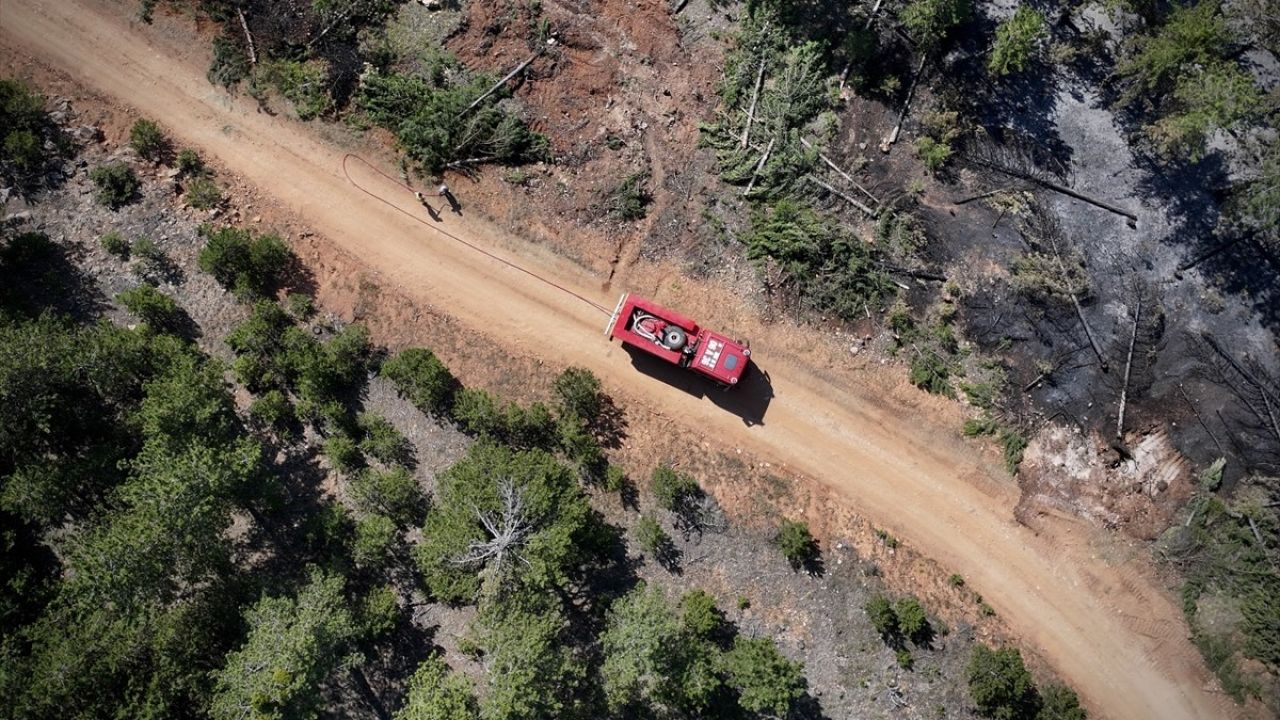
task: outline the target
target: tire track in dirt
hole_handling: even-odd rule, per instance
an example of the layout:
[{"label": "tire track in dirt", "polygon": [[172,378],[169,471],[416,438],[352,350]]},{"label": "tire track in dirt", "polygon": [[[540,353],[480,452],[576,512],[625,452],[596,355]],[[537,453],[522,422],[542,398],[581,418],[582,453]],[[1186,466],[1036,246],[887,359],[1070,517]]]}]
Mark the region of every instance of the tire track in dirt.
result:
[{"label": "tire track in dirt", "polygon": [[[337,247],[350,252],[413,298],[448,311],[461,325],[519,353],[592,369],[619,400],[649,413],[654,428],[702,437],[799,471],[832,487],[862,514],[955,572],[987,597],[1013,631],[1044,656],[1080,693],[1097,717],[1167,719],[1225,717],[1233,706],[1209,690],[1214,684],[1188,642],[1172,630],[1160,641],[1149,636],[1139,619],[1159,620],[1181,630],[1180,610],[1145,566],[1112,566],[1093,557],[1085,540],[1093,530],[1079,523],[1044,517],[1037,532],[1014,521],[1016,489],[950,427],[941,426],[929,409],[942,407],[902,386],[901,378],[868,370],[856,378],[831,371],[814,372],[778,329],[750,328],[757,356],[767,359],[774,395],[765,424],[749,426],[708,398],[693,399],[680,390],[635,373],[624,352],[603,342],[598,312],[550,289],[522,281],[517,274],[438,236],[355,191],[339,174],[341,151],[315,139],[303,124],[257,114],[252,105],[209,86],[190,48],[121,18],[133,8],[96,0],[6,0],[0,8],[0,43],[38,58],[95,91],[113,97],[165,125],[177,141],[197,147],[301,217]],[[612,302],[581,269],[468,216],[447,219],[448,230],[605,304]],[[368,186],[412,213],[416,206],[401,188],[374,176]],[[547,343],[547,329],[581,342]]]}]

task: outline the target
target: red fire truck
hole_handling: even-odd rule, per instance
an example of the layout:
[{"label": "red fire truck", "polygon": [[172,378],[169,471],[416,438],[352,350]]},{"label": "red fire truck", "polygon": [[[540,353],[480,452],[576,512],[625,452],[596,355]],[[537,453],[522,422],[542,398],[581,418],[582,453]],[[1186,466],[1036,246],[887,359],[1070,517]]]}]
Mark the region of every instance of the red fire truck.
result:
[{"label": "red fire truck", "polygon": [[747,344],[702,327],[692,320],[646,299],[630,294],[623,294],[612,315],[605,332],[608,337],[706,377],[727,388],[737,385],[750,364],[751,352]]}]

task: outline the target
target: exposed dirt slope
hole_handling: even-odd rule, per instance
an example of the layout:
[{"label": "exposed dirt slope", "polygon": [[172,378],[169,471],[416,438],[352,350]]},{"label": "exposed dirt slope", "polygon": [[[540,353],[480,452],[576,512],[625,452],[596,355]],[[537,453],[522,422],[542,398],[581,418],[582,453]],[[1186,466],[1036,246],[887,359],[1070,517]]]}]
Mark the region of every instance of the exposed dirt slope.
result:
[{"label": "exposed dirt slope", "polygon": [[[636,373],[626,353],[599,336],[606,318],[598,309],[504,267],[420,225],[413,195],[365,170],[356,180],[405,209],[399,212],[353,189],[341,172],[342,151],[320,142],[301,124],[256,113],[254,107],[208,85],[198,57],[121,18],[131,7],[89,0],[7,0],[0,9],[0,41],[165,124],[182,143],[197,146],[304,218],[319,233],[361,258],[389,282],[517,353],[590,368],[622,402],[651,411],[632,420],[704,437],[796,469],[834,487],[865,515],[958,573],[987,598],[1014,630],[1059,670],[1098,715],[1117,718],[1203,718],[1228,716],[1233,709],[1217,692],[1185,634],[1178,608],[1160,589],[1143,561],[1114,565],[1096,556],[1089,527],[1047,517],[1037,533],[1014,521],[1015,488],[939,419],[950,415],[944,403],[918,395],[887,374],[868,370],[850,377],[821,377],[788,350],[786,328],[758,328],[752,344],[772,377],[772,391],[759,381],[740,395],[693,398],[679,388]],[[521,243],[474,218],[446,217],[448,230],[512,258],[604,306],[617,298],[576,267]]]}]

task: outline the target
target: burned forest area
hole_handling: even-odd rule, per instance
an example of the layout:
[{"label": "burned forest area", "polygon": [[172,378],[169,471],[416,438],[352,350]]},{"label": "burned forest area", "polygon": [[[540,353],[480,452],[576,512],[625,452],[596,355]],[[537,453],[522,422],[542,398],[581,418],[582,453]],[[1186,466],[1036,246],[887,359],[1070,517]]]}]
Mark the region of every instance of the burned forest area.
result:
[{"label": "burned forest area", "polygon": [[[871,516],[762,449],[689,429],[663,401],[513,339],[482,333],[436,298],[412,291],[306,223],[313,206],[254,183],[201,143],[216,131],[164,125],[54,57],[35,57],[27,23],[57,19],[72,33],[116,32],[135,58],[169,53],[175,69],[198,65],[200,101],[303,136],[334,157],[356,191],[538,281],[595,306],[632,290],[753,341],[725,340],[748,367],[741,388],[707,389],[629,356],[639,382],[674,386],[751,430],[781,422],[769,403],[796,373],[887,400],[861,421],[912,411],[994,468],[983,498],[1008,504],[1009,523],[1051,539],[1063,520],[1098,566],[1113,562],[1132,615],[1155,593],[1174,615],[1131,625],[1194,647],[1189,671],[1168,674],[1213,701],[1167,700],[1170,717],[1195,717],[1199,707],[1246,719],[1280,715],[1280,5],[1273,0],[747,0],[68,0],[67,8],[19,0],[0,10],[0,589],[0,704],[6,717],[428,720],[572,718],[986,718],[1044,720],[1126,717],[1115,686],[1080,686],[1023,618],[1006,620],[998,586],[982,588],[889,530],[900,519]],[[982,485],[988,476],[957,467],[949,482]],[[376,188],[416,195],[411,213]],[[574,272],[601,291],[582,297]],[[218,143],[248,131],[226,123]]]}]

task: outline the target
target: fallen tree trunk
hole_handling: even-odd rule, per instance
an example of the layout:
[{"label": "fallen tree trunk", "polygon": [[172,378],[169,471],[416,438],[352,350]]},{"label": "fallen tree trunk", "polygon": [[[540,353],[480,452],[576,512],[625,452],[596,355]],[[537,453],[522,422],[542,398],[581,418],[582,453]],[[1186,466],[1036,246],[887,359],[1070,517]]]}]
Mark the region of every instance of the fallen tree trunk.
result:
[{"label": "fallen tree trunk", "polygon": [[462,117],[472,110],[500,88],[507,82],[522,71],[538,57],[542,54],[543,50],[541,48],[501,79],[463,110],[459,113],[457,117]]},{"label": "fallen tree trunk", "polygon": [[840,191],[829,184],[810,175],[804,177],[811,182],[818,185],[831,193],[844,200],[863,212],[870,217],[874,218],[877,216],[877,212],[859,201]]},{"label": "fallen tree trunk", "polygon": [[[827,156],[819,151],[818,156],[824,163],[848,182],[874,202],[878,206],[882,204],[880,200],[854,179],[845,171],[836,164]],[[806,139],[802,137],[799,141],[808,149],[812,149],[813,145]]]},{"label": "fallen tree trunk", "polygon": [[771,153],[776,139],[771,139],[754,169],[747,188],[740,194],[744,197],[747,196],[753,188],[759,174],[766,163]]},{"label": "fallen tree trunk", "polygon": [[1025,172],[1013,169],[991,162],[975,159],[974,161],[983,166],[1009,176],[1035,183],[1043,187],[1079,200],[1129,219],[1135,227],[1138,219],[1134,213],[1106,202],[1083,194],[1070,188]]},{"label": "fallen tree trunk", "polygon": [[754,115],[757,104],[765,70],[765,63],[761,59],[753,92],[752,99],[747,115],[747,120],[740,139],[740,148],[747,148],[750,130],[754,121]]},{"label": "fallen tree trunk", "polygon": [[892,145],[897,141],[901,127],[908,113],[915,89],[922,74],[924,66],[927,60],[927,55],[922,55],[921,59],[910,85],[896,124],[891,133],[880,145],[880,150],[884,153],[888,153]]},{"label": "fallen tree trunk", "polygon": [[256,65],[257,59],[255,45],[246,20],[243,10],[237,7],[237,12],[240,24],[246,39],[249,58],[252,65]]},{"label": "fallen tree trunk", "polygon": [[1142,306],[1142,297],[1139,292],[1133,319],[1131,338],[1129,343],[1119,402],[1116,435],[1116,439],[1122,439],[1127,397],[1127,389],[1131,375],[1132,360],[1134,351]]}]

